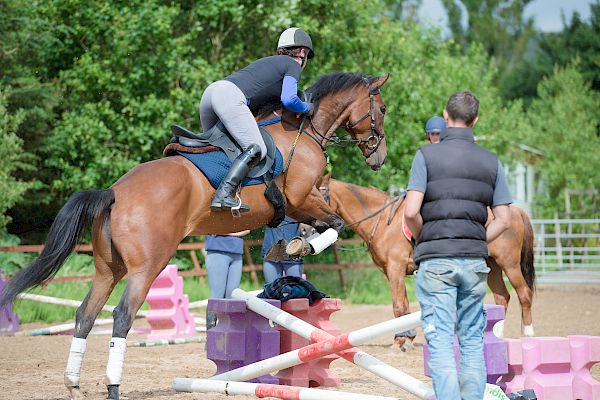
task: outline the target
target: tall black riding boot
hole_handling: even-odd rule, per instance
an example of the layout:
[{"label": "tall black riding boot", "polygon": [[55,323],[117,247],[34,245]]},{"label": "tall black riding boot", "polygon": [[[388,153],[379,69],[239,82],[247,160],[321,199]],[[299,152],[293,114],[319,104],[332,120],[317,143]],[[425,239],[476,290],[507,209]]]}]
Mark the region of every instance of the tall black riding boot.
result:
[{"label": "tall black riding boot", "polygon": [[242,202],[241,206],[235,197],[238,186],[248,173],[260,160],[260,146],[256,144],[252,144],[234,160],[227,174],[214,194],[210,207],[212,211],[221,211],[239,207],[239,212],[246,212],[250,211],[250,207]]}]

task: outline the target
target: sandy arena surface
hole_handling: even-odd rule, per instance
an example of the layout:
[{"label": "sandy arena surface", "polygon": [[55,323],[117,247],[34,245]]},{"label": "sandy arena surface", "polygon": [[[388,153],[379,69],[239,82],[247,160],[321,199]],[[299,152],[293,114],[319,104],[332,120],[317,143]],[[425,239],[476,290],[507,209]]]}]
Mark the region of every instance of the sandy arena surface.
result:
[{"label": "sandy arena surface", "polygon": [[[63,384],[63,373],[71,340],[69,336],[48,336],[44,337],[0,337],[0,399],[67,399],[68,395]],[[214,364],[205,358],[205,344],[191,343],[181,345],[144,348],[127,348],[124,379],[121,389],[121,399],[143,399],[180,400],[200,398],[208,400],[226,399],[224,394],[180,394],[170,389],[171,382],[176,376],[208,377],[215,371]],[[534,299],[534,324],[537,336],[565,336],[575,334],[600,336],[600,286],[568,285],[540,286]],[[396,397],[403,400],[417,399],[411,395],[343,360],[335,360],[330,369],[343,380],[339,390]],[[103,382],[107,358],[108,334],[89,337],[82,373],[81,386],[87,399],[106,399],[106,389]],[[391,338],[374,341],[360,348],[419,379],[430,382],[423,374],[422,335],[420,329],[416,342],[417,348],[411,352],[403,353],[390,350]],[[332,321],[346,332],[389,319],[391,315],[391,307],[383,305],[344,305],[341,311],[332,315]],[[506,337],[518,337],[520,330],[520,309],[516,295],[513,294],[506,321]],[[592,375],[600,381],[600,363],[592,368]],[[255,397],[239,396],[229,396],[234,399],[250,399]],[[139,335],[131,335],[129,339],[144,339]],[[492,299],[488,297],[485,301],[491,303]]]}]

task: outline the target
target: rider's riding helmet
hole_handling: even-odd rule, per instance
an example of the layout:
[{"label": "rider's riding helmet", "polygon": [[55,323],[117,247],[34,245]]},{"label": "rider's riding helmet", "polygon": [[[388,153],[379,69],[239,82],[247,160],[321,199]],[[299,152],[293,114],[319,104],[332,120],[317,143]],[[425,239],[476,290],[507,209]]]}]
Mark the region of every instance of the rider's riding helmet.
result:
[{"label": "rider's riding helmet", "polygon": [[301,47],[305,47],[309,49],[308,58],[313,58],[314,52],[311,39],[309,35],[304,31],[298,28],[293,27],[287,29],[281,34],[279,39],[277,48],[286,48]]},{"label": "rider's riding helmet", "polygon": [[432,133],[439,133],[445,129],[446,128],[446,124],[444,119],[438,116],[433,116],[426,122],[425,127],[425,134]]}]

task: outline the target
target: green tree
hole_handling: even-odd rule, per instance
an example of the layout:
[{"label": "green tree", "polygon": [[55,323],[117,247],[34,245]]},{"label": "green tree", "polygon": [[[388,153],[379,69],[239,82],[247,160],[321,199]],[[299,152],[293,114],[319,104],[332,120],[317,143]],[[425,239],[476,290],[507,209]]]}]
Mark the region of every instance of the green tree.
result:
[{"label": "green tree", "polygon": [[564,29],[559,32],[540,33],[535,41],[537,49],[533,57],[525,60],[505,75],[501,85],[503,97],[507,99],[523,98],[528,104],[536,95],[537,86],[542,79],[552,74],[555,65],[566,66],[578,57],[579,69],[586,80],[591,82],[593,90],[600,91],[600,2],[596,2],[590,5],[591,16],[589,22],[583,21],[576,11],[569,22],[563,21]]},{"label": "green tree", "polygon": [[16,130],[23,119],[23,113],[9,114],[6,108],[6,95],[0,86],[0,143],[3,143],[0,147],[0,232],[4,231],[6,224],[10,221],[10,217],[6,216],[6,211],[22,198],[23,194],[32,184],[21,181],[13,176],[14,172],[20,169],[27,169],[29,166],[22,151],[23,140],[16,135]]},{"label": "green tree", "polygon": [[533,101],[528,113],[530,131],[524,133],[523,142],[540,149],[544,154],[539,163],[539,169],[546,183],[546,191],[537,203],[539,215],[550,217],[557,211],[564,211],[564,189],[587,189],[600,187],[600,159],[597,155],[600,144],[600,138],[597,132],[597,119],[600,106],[600,97],[597,92],[593,91],[575,63],[564,68],[556,67],[552,76],[543,80],[538,87],[539,98]]},{"label": "green tree", "polygon": [[533,19],[524,19],[523,14],[524,9],[531,0],[460,0],[466,12],[468,21],[466,28],[462,25],[463,10],[455,0],[442,0],[448,15],[450,29],[454,38],[465,53],[470,44],[480,43],[488,55],[493,58],[495,64],[499,69],[499,80],[512,68],[523,60],[528,44],[534,34]]}]

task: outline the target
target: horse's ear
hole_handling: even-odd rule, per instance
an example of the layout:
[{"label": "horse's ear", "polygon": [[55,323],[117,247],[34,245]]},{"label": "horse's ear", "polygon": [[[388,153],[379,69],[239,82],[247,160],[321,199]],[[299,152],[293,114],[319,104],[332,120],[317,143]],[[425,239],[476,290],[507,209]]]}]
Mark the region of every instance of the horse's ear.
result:
[{"label": "horse's ear", "polygon": [[386,75],[379,77],[375,80],[371,86],[374,88],[379,88],[385,84],[389,77],[389,73],[386,74]]}]

